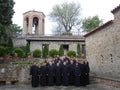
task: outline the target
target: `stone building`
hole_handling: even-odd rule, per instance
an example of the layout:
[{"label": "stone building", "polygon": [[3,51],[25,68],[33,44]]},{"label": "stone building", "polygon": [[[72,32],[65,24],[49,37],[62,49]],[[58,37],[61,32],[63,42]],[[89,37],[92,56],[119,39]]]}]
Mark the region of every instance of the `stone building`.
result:
[{"label": "stone building", "polygon": [[49,50],[54,48],[58,50],[61,44],[62,45],[63,45],[65,55],[68,50],[72,50],[77,51],[77,44],[79,43],[81,46],[82,50],[82,54],[85,55],[85,42],[84,37],[83,37],[79,35],[54,35],[48,36],[44,34],[45,18],[45,16],[43,12],[39,12],[34,10],[26,12],[23,15],[23,27],[22,36],[20,38],[14,39],[14,44],[16,47],[21,46],[25,46],[27,41],[28,42],[30,43],[30,50],[33,51],[36,49],[38,49],[42,50],[42,48],[43,48],[45,44],[47,44],[49,48]]},{"label": "stone building", "polygon": [[91,71],[91,73],[96,76],[103,77],[108,79],[109,78],[111,79],[120,81],[120,4],[119,6],[112,10],[111,12],[114,16],[114,20],[111,20],[102,25],[103,26],[98,27],[92,31],[88,33],[85,35],[86,45],[86,55],[88,62],[89,60]]}]

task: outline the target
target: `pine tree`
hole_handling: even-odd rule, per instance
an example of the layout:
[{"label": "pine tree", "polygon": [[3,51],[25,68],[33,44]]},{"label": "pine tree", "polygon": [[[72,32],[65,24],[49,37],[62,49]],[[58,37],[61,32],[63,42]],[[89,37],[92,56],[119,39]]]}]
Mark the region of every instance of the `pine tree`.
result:
[{"label": "pine tree", "polygon": [[29,42],[27,42],[26,47],[26,55],[30,53],[30,47]]},{"label": "pine tree", "polygon": [[43,57],[43,58],[47,58],[48,54],[49,51],[48,46],[46,43],[43,48],[43,53],[42,51]]},{"label": "pine tree", "polygon": [[81,48],[79,42],[77,45],[77,54],[80,59],[81,56]]}]

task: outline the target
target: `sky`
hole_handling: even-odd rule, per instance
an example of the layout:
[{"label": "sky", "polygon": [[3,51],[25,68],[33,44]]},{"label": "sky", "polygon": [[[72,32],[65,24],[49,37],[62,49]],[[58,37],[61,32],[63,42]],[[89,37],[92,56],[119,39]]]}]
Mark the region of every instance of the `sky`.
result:
[{"label": "sky", "polygon": [[82,18],[88,17],[91,16],[91,17],[96,15],[100,16],[98,17],[103,20],[103,24],[104,23],[110,20],[114,19],[112,12],[111,14],[111,10],[112,10],[117,7],[120,3],[120,0],[14,0],[15,2],[14,8],[15,14],[14,14],[12,19],[13,21],[13,23],[17,24],[22,27],[23,27],[23,13],[29,11],[29,10],[33,10],[40,11],[44,13],[46,17],[45,18],[45,34],[50,34],[52,33],[52,29],[53,25],[49,17],[48,16],[50,12],[51,12],[54,5],[63,3],[64,1],[71,2],[73,1],[77,3],[80,3],[82,9],[81,12]]}]

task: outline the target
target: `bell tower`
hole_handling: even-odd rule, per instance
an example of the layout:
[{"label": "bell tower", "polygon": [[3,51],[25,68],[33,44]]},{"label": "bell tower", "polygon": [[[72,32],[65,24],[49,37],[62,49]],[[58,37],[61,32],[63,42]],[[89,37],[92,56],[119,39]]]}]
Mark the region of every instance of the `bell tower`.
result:
[{"label": "bell tower", "polygon": [[22,36],[33,35],[44,35],[44,27],[45,19],[44,21],[45,17],[45,16],[43,12],[40,12],[33,10],[31,11],[30,11],[23,13],[23,27]]}]

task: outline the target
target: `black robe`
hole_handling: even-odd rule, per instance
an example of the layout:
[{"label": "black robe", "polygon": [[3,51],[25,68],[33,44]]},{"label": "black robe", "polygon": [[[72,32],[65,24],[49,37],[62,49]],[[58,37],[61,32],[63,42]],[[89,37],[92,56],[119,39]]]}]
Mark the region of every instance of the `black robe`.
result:
[{"label": "black robe", "polygon": [[47,66],[41,66],[40,69],[40,82],[41,86],[46,86],[47,84],[47,75],[46,77],[47,73]]},{"label": "black robe", "polygon": [[80,64],[81,73],[80,80],[80,84],[81,86],[85,86],[86,84],[86,75],[85,77],[86,73],[86,69],[84,64]]},{"label": "black robe", "polygon": [[68,65],[62,65],[62,83],[64,86],[68,86],[69,84],[69,69]]},{"label": "black robe", "polygon": [[53,86],[54,84],[54,77],[55,73],[54,66],[52,64],[50,67],[50,64],[47,68],[47,85],[49,86]]},{"label": "black robe", "polygon": [[62,84],[62,75],[61,77],[62,72],[61,69],[62,71],[61,66],[56,66],[55,69],[55,85],[59,86],[60,85]]},{"label": "black robe", "polygon": [[33,65],[32,67],[31,65],[30,72],[31,77],[32,75],[31,81],[32,87],[38,87],[39,85],[39,67],[35,65]]},{"label": "black robe", "polygon": [[89,74],[90,70],[88,61],[85,65],[85,80],[86,78],[85,84],[88,85],[89,83]]},{"label": "black robe", "polygon": [[74,85],[74,80],[75,78],[74,73],[75,65],[73,64],[69,64],[69,73],[70,71],[69,79],[69,83],[70,85]]},{"label": "black robe", "polygon": [[80,86],[80,79],[81,71],[79,66],[75,66],[74,71],[75,80],[74,81],[75,86]]}]

